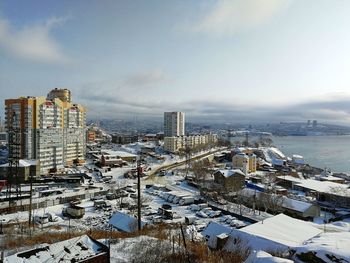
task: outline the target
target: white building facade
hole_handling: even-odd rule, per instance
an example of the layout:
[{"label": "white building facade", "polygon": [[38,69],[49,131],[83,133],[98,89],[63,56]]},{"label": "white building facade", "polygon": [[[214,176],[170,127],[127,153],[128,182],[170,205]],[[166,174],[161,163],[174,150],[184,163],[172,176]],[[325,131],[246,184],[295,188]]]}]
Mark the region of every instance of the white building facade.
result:
[{"label": "white building facade", "polygon": [[218,141],[218,136],[215,134],[201,134],[199,135],[181,136],[165,137],[164,140],[164,150],[168,152],[175,153],[177,153],[180,149],[193,148],[200,145],[215,143]]},{"label": "white building facade", "polygon": [[183,136],[185,135],[185,113],[181,112],[164,112],[164,137]]}]

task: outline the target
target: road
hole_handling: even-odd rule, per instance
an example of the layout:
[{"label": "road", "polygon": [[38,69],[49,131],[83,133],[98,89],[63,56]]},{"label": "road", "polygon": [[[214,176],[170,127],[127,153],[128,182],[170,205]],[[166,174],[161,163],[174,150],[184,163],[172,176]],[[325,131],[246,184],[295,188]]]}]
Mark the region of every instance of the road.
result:
[{"label": "road", "polygon": [[[186,164],[186,160],[182,161],[181,161],[165,165],[158,167],[153,170],[148,172],[147,174],[150,179],[157,173],[161,170],[169,170],[183,165]],[[226,150],[226,147],[222,147],[224,148],[215,149],[217,150],[207,152],[203,154],[195,156],[189,159],[192,161],[197,160],[198,160],[221,151]]]}]

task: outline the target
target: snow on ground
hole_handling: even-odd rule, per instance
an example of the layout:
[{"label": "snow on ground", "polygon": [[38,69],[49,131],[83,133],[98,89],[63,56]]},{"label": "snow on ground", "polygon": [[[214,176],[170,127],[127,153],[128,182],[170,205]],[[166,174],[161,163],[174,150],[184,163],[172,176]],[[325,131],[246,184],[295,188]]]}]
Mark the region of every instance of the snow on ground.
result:
[{"label": "snow on ground", "polygon": [[167,240],[162,240],[147,236],[138,236],[140,237],[118,239],[114,242],[111,243],[111,251],[110,258],[111,262],[125,263],[134,261],[141,262],[157,262],[160,260],[164,260],[161,255],[162,253],[166,254],[171,253],[173,249],[177,251],[181,250],[183,252],[183,248],[176,243],[172,244],[173,243]]},{"label": "snow on ground", "polygon": [[309,252],[307,251],[312,251],[316,252],[316,256],[328,263],[335,262],[325,255],[335,255],[338,259],[342,257],[343,261],[336,261],[339,262],[350,262],[350,232],[340,232],[336,233],[323,233],[316,237],[315,237],[308,241],[302,246],[297,249],[297,254],[304,253]]},{"label": "snow on ground", "polygon": [[260,251],[255,251],[251,252],[250,256],[248,257],[244,263],[291,263],[294,261],[278,257],[275,257],[265,251],[259,250]]},{"label": "snow on ground", "polygon": [[319,229],[321,229],[327,232],[350,232],[350,222],[342,221],[338,221],[330,223],[324,224],[324,220],[323,218],[319,218],[315,220],[314,219],[314,223],[309,223],[311,224]]}]

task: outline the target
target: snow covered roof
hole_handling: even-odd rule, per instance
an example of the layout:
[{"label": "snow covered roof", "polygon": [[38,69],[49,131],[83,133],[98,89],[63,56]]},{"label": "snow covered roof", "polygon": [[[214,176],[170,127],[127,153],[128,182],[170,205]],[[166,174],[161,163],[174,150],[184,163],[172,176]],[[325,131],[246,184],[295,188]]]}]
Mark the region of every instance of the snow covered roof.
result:
[{"label": "snow covered roof", "polygon": [[[306,202],[293,199],[283,196],[283,202],[281,205],[282,207],[296,211],[300,212],[304,212],[308,210],[309,208],[313,206],[313,204]],[[241,190],[241,194],[244,196],[248,197],[252,197],[257,194],[259,199],[259,196],[260,192],[250,188],[245,188]],[[259,183],[254,185],[258,185],[259,187]]]},{"label": "snow covered roof", "polygon": [[255,251],[252,251],[249,257],[243,262],[246,263],[292,263],[293,261],[291,260],[278,257],[275,257],[270,254],[266,252],[261,250],[257,251],[253,250]]},{"label": "snow covered roof", "polygon": [[293,153],[292,158],[297,159],[303,159],[304,157],[300,155],[294,154]]},{"label": "snow covered roof", "polygon": [[286,160],[286,156],[277,148],[273,147],[259,147],[259,149],[262,153],[264,156],[264,158],[266,161],[275,165],[283,165],[284,160]]},{"label": "snow covered roof", "polygon": [[238,174],[245,176],[243,172],[239,169],[227,170],[221,169],[223,170],[219,170],[214,173],[219,172],[225,177],[229,177],[233,175]]},{"label": "snow covered roof", "polygon": [[[131,233],[136,231],[138,226],[138,222],[137,218],[121,212],[115,212],[117,213],[113,214],[109,221],[109,224],[116,228],[120,231]],[[143,228],[146,223],[142,221],[141,222],[141,227]]]},{"label": "snow covered roof", "polygon": [[[335,257],[333,261],[326,255],[332,255],[339,259],[350,259],[350,232],[326,232],[328,233],[323,233],[318,236],[313,238],[308,241],[302,246],[297,249],[297,254],[304,253],[309,252],[307,251],[312,251],[316,252],[316,256],[323,260],[325,262],[335,262]],[[339,262],[345,262],[347,261],[339,260]]]},{"label": "snow covered roof", "polygon": [[[36,160],[23,159],[19,160],[19,166],[22,167],[28,167],[33,165],[37,165],[38,163],[38,161]],[[0,167],[8,167],[9,165],[9,163],[5,163],[7,164],[0,165]]]},{"label": "snow covered roof", "polygon": [[217,242],[217,238],[218,236],[223,237],[223,234],[230,234],[232,231],[232,229],[228,227],[222,225],[213,221],[212,220],[202,232],[202,236],[206,238],[208,242],[208,246],[212,248],[216,248]]},{"label": "snow covered roof", "polygon": [[302,245],[306,241],[316,236],[323,231],[312,226],[310,223],[287,216],[283,214],[279,214],[279,215],[269,218],[257,223],[241,228],[240,231],[246,233],[264,238],[284,245],[290,247],[296,247]]},{"label": "snow covered roof", "polygon": [[208,237],[213,236],[217,236],[223,233],[228,234],[233,230],[230,228],[213,221],[211,221],[204,230],[203,230],[201,234],[205,237],[208,236]]},{"label": "snow covered roof", "polygon": [[295,211],[304,212],[306,211],[313,206],[313,204],[306,202],[293,199],[287,197],[283,197],[283,202],[282,207],[290,209]]},{"label": "snow covered roof", "polygon": [[114,156],[127,157],[136,157],[137,155],[127,152],[123,151],[116,151],[103,149],[102,151],[101,149],[101,154]]},{"label": "snow covered roof", "polygon": [[346,196],[350,196],[350,190],[348,189],[348,185],[325,181],[321,181],[312,179],[301,179],[290,176],[280,176],[277,178],[287,181],[294,182],[295,184],[307,189],[313,190],[319,192],[336,194],[337,195]]},{"label": "snow covered roof", "polygon": [[36,263],[45,262],[49,263],[68,262],[78,262],[103,253],[108,252],[108,248],[103,249],[103,244],[102,244],[92,239],[86,235],[78,237],[56,243],[49,245],[43,245],[35,249],[22,252],[16,254],[5,258],[4,261],[6,263]]}]

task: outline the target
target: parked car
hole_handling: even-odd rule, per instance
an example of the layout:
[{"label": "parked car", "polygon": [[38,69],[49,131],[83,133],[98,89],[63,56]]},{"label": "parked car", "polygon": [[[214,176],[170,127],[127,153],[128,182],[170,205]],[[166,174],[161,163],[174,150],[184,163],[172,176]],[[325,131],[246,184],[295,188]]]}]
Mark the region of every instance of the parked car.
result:
[{"label": "parked car", "polygon": [[209,213],[209,217],[212,218],[217,217],[221,215],[221,211],[219,210],[215,211],[213,211]]},{"label": "parked car", "polygon": [[116,199],[116,197],[117,197],[115,193],[107,193],[106,195],[106,199],[111,200]]},{"label": "parked car", "polygon": [[198,211],[196,214],[197,216],[202,218],[206,218],[209,216],[202,211]]},{"label": "parked car", "polygon": [[200,210],[200,207],[198,205],[194,204],[190,205],[189,208],[190,210],[195,212]]}]

